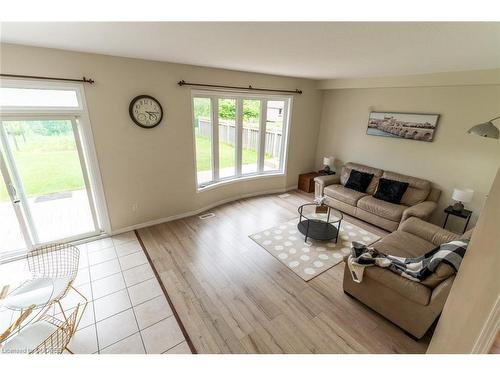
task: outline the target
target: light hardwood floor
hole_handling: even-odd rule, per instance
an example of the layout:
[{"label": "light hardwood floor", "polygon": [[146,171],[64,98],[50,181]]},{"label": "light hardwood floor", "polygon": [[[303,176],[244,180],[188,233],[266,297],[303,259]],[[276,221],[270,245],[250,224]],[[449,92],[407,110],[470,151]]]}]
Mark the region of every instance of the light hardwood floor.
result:
[{"label": "light hardwood floor", "polygon": [[[428,345],[429,337],[415,341],[390,322],[352,298],[344,294],[342,289],[343,263],[337,265],[306,283],[247,236],[297,217],[297,206],[313,199],[312,195],[293,191],[289,197],[283,198],[273,195],[240,200],[209,210],[217,215],[213,218],[202,220],[195,216],[142,229],[138,232],[159,275],[198,353],[424,353]],[[387,233],[348,216],[348,221],[380,235]]]}]

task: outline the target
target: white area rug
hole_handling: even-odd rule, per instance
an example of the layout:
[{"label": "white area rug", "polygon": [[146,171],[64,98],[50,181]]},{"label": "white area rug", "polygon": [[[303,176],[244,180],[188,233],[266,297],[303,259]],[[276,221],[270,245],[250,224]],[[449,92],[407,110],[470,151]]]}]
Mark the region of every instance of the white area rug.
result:
[{"label": "white area rug", "polygon": [[334,241],[317,241],[310,239],[304,243],[304,236],[297,230],[298,218],[286,223],[249,236],[253,240],[270,253],[304,280],[308,281],[342,261],[344,256],[350,253],[351,245],[352,240],[369,245],[378,240],[380,237],[344,220],[342,221],[337,245]]}]

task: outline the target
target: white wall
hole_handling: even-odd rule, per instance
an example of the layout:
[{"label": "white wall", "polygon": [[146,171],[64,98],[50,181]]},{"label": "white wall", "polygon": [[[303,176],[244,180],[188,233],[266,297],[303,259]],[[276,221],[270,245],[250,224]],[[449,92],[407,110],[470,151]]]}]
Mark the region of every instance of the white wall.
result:
[{"label": "white wall", "polygon": [[[245,194],[250,194],[296,186],[299,173],[309,171],[315,166],[314,157],[318,134],[322,92],[316,89],[315,81],[192,66],[32,47],[4,44],[0,46],[1,58],[1,71],[5,73],[63,77],[91,77],[97,82],[93,85],[86,85],[85,91],[112,229],[116,231],[134,225],[195,210],[219,201],[236,198]],[[291,89],[300,88],[305,93],[294,96],[287,172],[286,176],[265,178],[231,184],[201,193],[196,193],[190,94],[190,88],[177,86],[177,82],[182,79],[193,82],[216,83],[228,85]],[[131,99],[140,94],[148,94],[157,98],[164,108],[165,116],[161,126],[148,130],[136,127],[128,116],[128,107]],[[132,211],[132,204],[137,204],[137,211]]]},{"label": "white wall", "polygon": [[[498,140],[482,138],[465,133],[471,126],[483,122],[500,115],[500,84],[488,85],[421,87],[347,88],[343,89],[326,90],[323,99],[323,109],[316,161],[325,155],[332,155],[344,162],[353,161],[430,180],[442,190],[439,207],[433,218],[434,222],[441,225],[444,219],[443,208],[451,203],[451,194],[454,187],[472,188],[475,192],[472,203],[465,205],[474,211],[473,222],[476,220],[491,185],[500,161],[500,144]],[[429,142],[372,136],[366,134],[368,116],[371,110],[378,111],[429,113],[441,114],[433,142]],[[457,218],[450,217],[450,228],[458,231],[462,229],[464,222]],[[396,79],[392,79],[392,86]]]},{"label": "white wall", "polygon": [[448,298],[428,349],[427,353],[488,353],[491,345],[496,336],[499,325],[500,277],[500,233],[499,229],[500,215],[500,169],[499,169],[480,218]]},{"label": "white wall", "polygon": [[[433,220],[440,225],[443,219],[442,208],[448,204],[453,187],[468,187],[475,190],[474,201],[468,206],[475,211],[476,219],[500,162],[500,142],[468,135],[465,131],[471,126],[500,114],[500,70],[494,71],[366,79],[315,81],[159,62],[4,44],[0,46],[2,72],[35,75],[70,77],[89,76],[97,82],[93,85],[86,85],[86,95],[112,228],[116,231],[126,227],[199,209],[220,201],[236,198],[242,195],[284,189],[296,185],[298,174],[320,168],[323,155],[333,155],[343,161],[354,161],[428,179],[443,189],[440,206]],[[196,192],[189,88],[176,86],[180,79],[196,82],[283,88],[302,88],[305,94],[294,96],[287,175],[239,182],[201,193]],[[434,141],[430,143],[365,135],[370,106],[372,110],[432,113],[441,114]],[[145,130],[134,125],[127,114],[130,99],[143,92],[159,99],[166,111],[164,122],[155,129]],[[464,222],[452,217],[450,227],[459,230]],[[138,204],[137,212],[132,211],[132,204]]]}]

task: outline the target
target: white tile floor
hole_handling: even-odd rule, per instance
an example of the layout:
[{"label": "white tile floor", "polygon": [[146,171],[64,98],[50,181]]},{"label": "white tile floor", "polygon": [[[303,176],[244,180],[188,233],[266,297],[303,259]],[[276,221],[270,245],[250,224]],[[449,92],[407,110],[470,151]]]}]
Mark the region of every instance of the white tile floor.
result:
[{"label": "white tile floor", "polygon": [[[111,354],[124,353],[128,354],[161,353],[171,354],[191,353],[177,322],[157,280],[133,231],[113,237],[78,245],[80,252],[80,267],[74,286],[91,301],[88,305],[75,335],[68,346],[76,354],[88,354],[92,353]],[[63,300],[64,309],[69,309],[81,301],[75,292],[70,292]],[[0,311],[0,319],[8,319],[5,311]]]}]

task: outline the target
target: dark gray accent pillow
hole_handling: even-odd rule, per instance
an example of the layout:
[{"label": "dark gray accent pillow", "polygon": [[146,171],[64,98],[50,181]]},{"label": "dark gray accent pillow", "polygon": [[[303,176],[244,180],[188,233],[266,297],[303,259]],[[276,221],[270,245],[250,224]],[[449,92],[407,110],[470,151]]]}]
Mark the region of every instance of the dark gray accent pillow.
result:
[{"label": "dark gray accent pillow", "polygon": [[391,203],[400,204],[401,199],[408,187],[410,183],[386,179],[380,177],[377,189],[374,195],[375,198],[383,200]]},{"label": "dark gray accent pillow", "polygon": [[349,177],[345,185],[345,187],[361,192],[365,192],[371,181],[374,175],[368,173],[362,172],[355,170],[351,170]]}]

